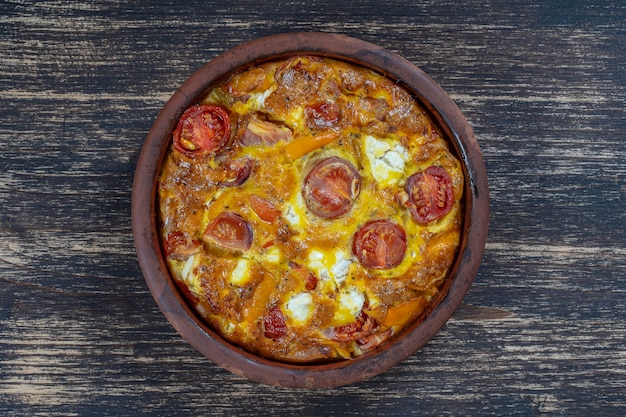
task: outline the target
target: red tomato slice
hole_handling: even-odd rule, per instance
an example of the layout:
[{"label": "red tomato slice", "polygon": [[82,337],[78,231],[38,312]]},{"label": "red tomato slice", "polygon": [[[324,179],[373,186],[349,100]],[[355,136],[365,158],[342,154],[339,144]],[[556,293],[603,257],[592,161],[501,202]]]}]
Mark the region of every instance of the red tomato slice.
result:
[{"label": "red tomato slice", "polygon": [[173,145],[176,150],[188,156],[207,154],[215,154],[223,147],[230,137],[230,124],[228,114],[224,108],[218,106],[206,105],[195,105],[186,110],[180,118],[176,128],[173,134]]},{"label": "red tomato slice", "polygon": [[337,105],[333,103],[319,103],[305,107],[305,115],[309,128],[326,128],[335,125],[339,119],[339,109]]},{"label": "red tomato slice", "polygon": [[354,203],[360,192],[361,179],[355,167],[347,161],[338,157],[330,157],[317,163],[305,178],[303,192],[305,202],[310,211],[320,217],[327,219],[336,218],[348,212]]},{"label": "red tomato slice", "polygon": [[253,236],[252,229],[248,223],[240,216],[234,213],[228,212],[224,212],[216,217],[207,227],[204,233],[204,238],[216,243],[220,246],[228,249],[239,250],[246,250],[250,248]]},{"label": "red tomato slice", "polygon": [[453,193],[450,176],[442,167],[436,166],[432,166],[419,173],[417,173],[408,178],[405,188],[409,198],[407,205],[412,216],[417,223],[421,224],[425,224],[442,217],[450,211],[453,203]]},{"label": "red tomato slice", "polygon": [[173,259],[184,259],[198,252],[200,248],[201,242],[194,240],[188,240],[186,234],[181,231],[175,231],[168,234],[167,237],[163,243],[163,249],[166,257],[169,257]]},{"label": "red tomato slice", "polygon": [[283,337],[287,334],[287,327],[285,322],[285,318],[278,306],[272,308],[269,312],[264,318],[263,322],[264,334],[265,337],[273,340],[277,340]]},{"label": "red tomato slice", "polygon": [[249,199],[249,202],[254,212],[263,220],[267,222],[271,223],[277,220],[280,215],[280,211],[268,200],[258,196],[256,194],[252,194]]},{"label": "red tomato slice", "polygon": [[355,341],[364,338],[370,334],[377,324],[375,320],[362,311],[356,318],[355,321],[345,325],[331,328],[326,331],[328,337],[333,340],[342,342]]},{"label": "red tomato slice", "polygon": [[168,234],[166,239],[163,245],[163,247],[166,257],[168,257],[176,252],[179,247],[183,247],[187,245],[187,239],[182,231],[176,231]]},{"label": "red tomato slice", "polygon": [[376,269],[390,269],[400,264],[404,258],[406,250],[406,233],[402,227],[388,220],[372,220],[367,223],[356,232],[353,239],[352,251],[362,265],[367,268]]}]

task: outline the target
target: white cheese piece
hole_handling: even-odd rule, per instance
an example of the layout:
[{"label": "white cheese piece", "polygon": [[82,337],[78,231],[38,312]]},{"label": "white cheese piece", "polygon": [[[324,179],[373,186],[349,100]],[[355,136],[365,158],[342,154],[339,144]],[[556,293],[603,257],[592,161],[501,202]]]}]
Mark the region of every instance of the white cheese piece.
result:
[{"label": "white cheese piece", "polygon": [[404,170],[405,164],[409,157],[407,150],[403,146],[398,143],[394,147],[393,149],[386,152],[382,160],[384,163],[392,169],[400,172]]},{"label": "white cheese piece", "polygon": [[322,252],[315,250],[311,250],[308,257],[309,266],[315,269],[318,269],[324,267],[324,263],[323,262],[324,258],[324,254]]},{"label": "white cheese piece", "polygon": [[305,208],[305,204],[302,196],[300,192],[296,192],[294,196],[285,204],[285,208],[282,210],[285,214],[285,217],[289,224],[299,230],[303,229],[305,222],[304,223],[306,209]]},{"label": "white cheese piece", "polygon": [[295,322],[299,323],[303,323],[309,318],[313,311],[313,298],[311,294],[303,292],[294,295],[286,302],[285,308],[288,314],[292,317]]},{"label": "white cheese piece", "polygon": [[190,255],[185,261],[182,265],[182,267],[180,270],[180,276],[187,286],[192,293],[197,294],[201,294],[203,291],[200,285],[200,280],[195,272],[195,268],[199,262],[199,258],[194,255]]},{"label": "white cheese piece", "polygon": [[375,180],[384,186],[389,186],[395,184],[402,176],[406,162],[409,158],[408,151],[400,144],[396,142],[376,138],[368,134],[365,138],[365,151],[370,167],[371,173]]},{"label": "white cheese piece", "polygon": [[265,256],[265,260],[270,263],[274,264],[278,264],[281,262],[282,258],[282,254],[279,248],[274,246],[273,246],[266,252]]},{"label": "white cheese piece", "polygon": [[258,93],[254,94],[251,95],[250,102],[253,106],[250,106],[256,110],[261,110],[265,105],[265,101],[268,96],[274,91],[274,88],[270,88],[262,93]]},{"label": "white cheese piece", "polygon": [[323,281],[328,281],[332,282],[335,288],[340,287],[347,277],[352,263],[348,255],[342,251],[327,254],[314,248],[309,254],[307,261],[307,266]]},{"label": "white cheese piece", "polygon": [[341,307],[346,309],[355,318],[359,314],[363,307],[365,301],[365,297],[363,293],[358,288],[352,287],[346,292],[341,293],[339,300]]},{"label": "white cheese piece", "polygon": [[368,134],[365,138],[366,151],[368,158],[382,158],[387,151],[391,149],[390,145],[386,141],[378,139]]},{"label": "white cheese piece", "polygon": [[348,275],[351,262],[348,256],[343,252],[340,251],[336,253],[336,261],[334,265],[330,269],[331,274],[334,278],[335,282],[338,286],[345,281]]},{"label": "white cheese piece", "polygon": [[191,272],[194,265],[195,255],[191,255],[193,256],[188,257],[181,271],[181,276],[184,281],[188,284],[192,284],[193,276],[194,276]]},{"label": "white cheese piece", "polygon": [[240,114],[244,114],[248,113],[252,111],[260,111],[264,109],[265,105],[265,101],[270,94],[276,89],[273,87],[259,93],[251,93],[247,101],[245,102],[237,101],[231,106],[231,110],[235,112]]},{"label": "white cheese piece", "polygon": [[325,254],[317,250],[311,250],[308,257],[307,264],[310,269],[314,271],[321,280],[327,281],[331,278],[329,270],[325,262]]},{"label": "white cheese piece", "polygon": [[356,287],[352,287],[340,293],[338,299],[338,304],[333,319],[337,325],[341,325],[349,323],[355,320],[356,317],[360,314],[365,302],[365,294]]},{"label": "white cheese piece", "polygon": [[241,286],[247,283],[250,278],[250,262],[246,259],[240,259],[231,274],[230,279],[231,283],[238,286]]},{"label": "white cheese piece", "polygon": [[286,208],[285,217],[288,222],[293,226],[298,226],[301,222],[301,220],[299,216],[294,208],[291,204],[287,204]]}]

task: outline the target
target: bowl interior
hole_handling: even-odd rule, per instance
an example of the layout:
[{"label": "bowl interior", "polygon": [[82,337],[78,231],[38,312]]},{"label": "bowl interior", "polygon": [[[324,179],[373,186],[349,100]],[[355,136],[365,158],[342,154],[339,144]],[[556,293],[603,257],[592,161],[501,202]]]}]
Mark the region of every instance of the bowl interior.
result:
[{"label": "bowl interior", "polygon": [[[136,169],[132,199],[132,217],[136,251],[148,287],[165,316],[182,336],[205,356],[230,371],[261,383],[297,388],[325,388],[357,382],[382,372],[401,361],[419,349],[446,323],[469,289],[479,266],[487,236],[489,208],[486,171],[479,146],[468,123],[456,105],[437,83],[415,66],[400,56],[367,42],[339,35],[320,33],[290,33],[255,40],[229,50],[202,67],[177,90],[161,111],[147,135]],[[257,356],[227,342],[200,320],[177,289],[161,252],[157,223],[158,210],[156,197],[157,181],[175,126],[181,114],[209,89],[235,72],[263,62],[296,54],[308,54],[335,58],[366,67],[389,77],[409,90],[429,112],[447,138],[452,152],[462,163],[466,181],[463,200],[464,212],[461,241],[454,264],[437,297],[422,315],[390,343],[354,359],[330,363],[301,365],[274,361]]]}]

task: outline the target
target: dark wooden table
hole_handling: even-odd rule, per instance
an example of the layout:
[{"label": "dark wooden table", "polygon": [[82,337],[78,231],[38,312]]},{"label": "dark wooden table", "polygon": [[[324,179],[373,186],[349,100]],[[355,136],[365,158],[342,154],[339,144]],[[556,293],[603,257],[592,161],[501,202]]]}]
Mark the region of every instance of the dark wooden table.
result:
[{"label": "dark wooden table", "polygon": [[[4,1],[0,11],[0,416],[194,415],[273,416],[541,415],[622,416],[626,411],[626,3],[617,1],[451,1],[439,2],[369,1],[352,4],[336,0],[283,2],[165,1],[152,2]],[[372,42],[400,54],[426,71],[446,89],[469,119],[484,152],[491,188],[491,227],[483,263],[464,304],[435,338],[403,363],[368,381],[330,390],[291,390],[255,384],[219,368],[191,348],[166,321],[146,287],[134,251],[130,214],[131,187],[137,157],[152,121],[176,88],[200,66],[228,48],[264,35],[303,30],[337,32]]]}]

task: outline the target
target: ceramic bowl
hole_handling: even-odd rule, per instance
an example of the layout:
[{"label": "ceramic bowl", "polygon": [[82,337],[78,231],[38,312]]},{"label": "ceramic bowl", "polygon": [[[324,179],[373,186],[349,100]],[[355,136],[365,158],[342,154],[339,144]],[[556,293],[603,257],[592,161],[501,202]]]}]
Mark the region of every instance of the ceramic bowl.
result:
[{"label": "ceramic bowl", "polygon": [[[385,371],[414,353],[429,341],[442,327],[461,303],[477,272],[487,237],[489,206],[486,170],[479,146],[467,121],[456,105],[440,86],[416,66],[400,56],[373,44],[341,35],[322,33],[287,33],[258,39],[238,46],[216,57],[193,74],[173,95],[162,109],[147,135],[137,165],[132,194],[132,222],[137,255],[146,282],[156,302],[175,329],[194,347],[213,362],[234,373],[261,383],[294,388],[326,388],[358,382]],[[460,247],[453,265],[439,295],[430,305],[425,314],[394,339],[375,350],[353,359],[321,364],[297,364],[280,362],[257,356],[229,343],[202,322],[186,302],[170,275],[161,248],[157,224],[157,181],[174,129],[181,114],[210,88],[233,73],[259,63],[302,53],[335,58],[370,68],[404,85],[430,113],[447,137],[451,150],[462,162],[465,176],[464,213]]]}]

